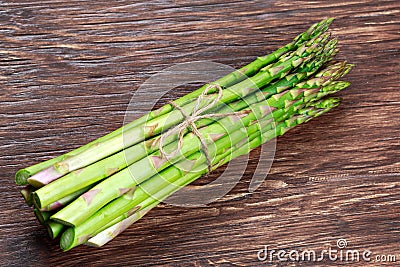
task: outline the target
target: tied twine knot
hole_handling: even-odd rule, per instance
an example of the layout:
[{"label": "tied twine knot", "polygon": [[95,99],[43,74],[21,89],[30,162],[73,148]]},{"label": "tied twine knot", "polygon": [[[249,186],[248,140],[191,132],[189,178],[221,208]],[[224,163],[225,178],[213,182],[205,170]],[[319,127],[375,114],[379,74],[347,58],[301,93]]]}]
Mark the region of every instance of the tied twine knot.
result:
[{"label": "tied twine knot", "polygon": [[[164,141],[167,137],[178,133],[178,144],[177,149],[172,152],[173,157],[182,147],[183,139],[186,129],[189,129],[199,140],[201,144],[202,149],[207,161],[209,173],[212,169],[212,160],[210,157],[207,144],[204,138],[198,129],[195,123],[196,122],[201,119],[208,118],[216,118],[229,116],[234,115],[239,115],[249,113],[243,111],[228,113],[213,113],[201,115],[204,112],[214,107],[221,99],[223,95],[223,90],[221,86],[217,84],[209,84],[200,95],[197,99],[194,107],[191,114],[187,114],[182,107],[178,106],[174,102],[170,101],[169,102],[173,107],[180,111],[184,118],[182,122],[168,130],[167,132],[161,135],[159,142],[159,150],[162,157],[168,159],[170,155],[166,153],[163,147]],[[206,95],[214,88],[217,89],[218,95],[213,101],[209,102],[202,107],[201,106],[203,99],[206,99]]]}]

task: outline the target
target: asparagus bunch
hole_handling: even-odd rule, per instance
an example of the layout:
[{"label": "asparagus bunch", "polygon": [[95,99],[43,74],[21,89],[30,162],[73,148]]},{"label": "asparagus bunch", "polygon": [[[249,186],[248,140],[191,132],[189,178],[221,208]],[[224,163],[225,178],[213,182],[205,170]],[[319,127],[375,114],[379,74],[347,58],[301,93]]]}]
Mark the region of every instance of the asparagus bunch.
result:
[{"label": "asparagus bunch", "polygon": [[[102,246],[143,216],[160,202],[181,188],[214,169],[280,135],[292,128],[328,111],[339,104],[339,99],[325,97],[349,86],[348,82],[338,80],[349,72],[353,65],[344,62],[332,63],[331,61],[338,51],[336,47],[337,41],[326,32],[333,19],[325,19],[298,36],[290,43],[270,54],[259,58],[247,65],[210,84],[205,85],[189,94],[142,117],[107,135],[57,158],[21,170],[16,173],[16,184],[30,184],[20,192],[27,204],[34,205],[34,212],[39,221],[47,227],[50,237],[54,238],[62,233],[60,243],[62,250],[68,250],[80,244]],[[196,117],[187,117],[196,111],[200,110]],[[187,120],[194,120],[186,125]]]},{"label": "asparagus bunch", "polygon": [[[117,147],[111,149],[118,150],[123,143],[121,140],[123,133],[136,128],[144,123],[158,118],[175,110],[171,104],[168,104],[155,111],[153,111],[139,119],[109,134],[70,152],[53,159],[22,169],[16,173],[16,183],[19,185],[24,185],[28,183],[28,178],[39,173],[30,183],[35,183],[35,179],[38,179],[38,185],[44,185],[56,179],[62,175],[90,164],[96,159],[107,157],[108,155],[102,156],[108,152],[112,153],[109,147],[112,143],[117,143]],[[327,30],[333,19],[326,19],[313,25],[306,31],[298,36],[290,43],[265,56],[259,57],[254,61],[238,70],[231,73],[214,82],[220,86],[226,88],[254,75],[262,68],[273,62],[278,58],[288,52],[296,49],[306,41],[308,41],[312,38],[320,35]],[[198,97],[208,85],[205,85],[200,88],[185,96],[175,101],[175,105],[181,106],[191,102]],[[85,158],[83,163],[78,157]],[[114,142],[105,142],[108,140],[114,140]],[[94,157],[84,157],[94,155]],[[96,152],[101,153],[96,155]]]},{"label": "asparagus bunch", "polygon": [[[160,135],[145,142],[140,143],[93,164],[79,170],[79,172],[72,172],[44,187],[35,192],[36,203],[42,206],[49,205],[61,197],[66,197],[79,189],[83,188],[89,184],[103,179],[133,163],[145,157],[146,154],[157,151],[158,146],[153,145],[159,143]],[[245,98],[229,104],[218,110],[222,113],[228,113],[232,111],[239,111],[251,104],[258,102],[264,98],[282,91],[282,88],[288,88],[318,70],[325,61],[327,57],[334,55],[336,42],[333,41],[327,46],[328,50],[321,56],[319,61],[308,63],[301,67],[297,73],[286,76],[282,79],[275,83],[270,85],[257,94],[252,94],[245,97]],[[196,123],[201,127],[208,125],[216,121],[208,119],[204,119]],[[171,143],[171,138],[166,142]]]}]

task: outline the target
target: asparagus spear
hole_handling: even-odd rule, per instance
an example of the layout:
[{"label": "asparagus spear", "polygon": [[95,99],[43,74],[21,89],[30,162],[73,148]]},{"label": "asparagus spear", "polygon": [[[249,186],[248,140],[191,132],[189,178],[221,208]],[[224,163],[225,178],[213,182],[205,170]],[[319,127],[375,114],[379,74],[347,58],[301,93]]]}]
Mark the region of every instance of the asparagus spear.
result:
[{"label": "asparagus spear", "polygon": [[[261,57],[259,57],[254,61],[238,70],[231,73],[214,82],[222,87],[228,87],[241,81],[247,77],[251,76],[258,72],[261,68],[271,63],[283,54],[287,52],[298,48],[302,44],[312,38],[324,33],[332,22],[334,18],[329,18],[313,25],[306,31],[298,36],[290,43],[268,55]],[[119,135],[125,130],[129,129],[142,124],[147,121],[168,113],[174,109],[169,103],[159,109],[151,112],[147,115],[140,118],[129,124],[124,126],[109,134],[91,142],[83,146],[63,155],[29,167],[19,170],[16,174],[15,180],[18,185],[22,185],[27,184],[27,179],[33,175],[46,169],[57,163],[64,161],[66,158],[77,155],[95,145]],[[179,106],[188,102],[189,100],[197,98],[207,86],[207,85],[175,101],[175,104]]]},{"label": "asparagus spear", "polygon": [[[179,110],[174,110],[169,113],[165,114],[142,125],[130,129],[113,138],[97,144],[84,151],[78,155],[68,158],[63,161],[57,163],[45,170],[36,174],[28,179],[28,182],[36,186],[40,186],[42,184],[46,184],[58,178],[71,171],[81,168],[115,153],[127,147],[134,145],[171,127],[181,122],[184,118],[183,114]],[[277,78],[283,77],[291,70],[297,67],[303,62],[312,60],[314,54],[322,50],[330,34],[322,34],[321,36],[312,39],[300,47],[295,54],[284,62],[279,62],[275,64],[269,69],[259,73],[252,77],[234,85],[224,90],[220,102],[216,106],[222,105],[222,103],[229,103],[256,91],[260,87],[264,86]],[[191,102],[181,108],[189,115],[195,106],[197,102]],[[216,100],[217,94],[209,94],[210,101]],[[205,103],[201,103],[203,106],[204,107]]]},{"label": "asparagus spear", "polygon": [[[247,153],[252,149],[273,138],[284,133],[291,128],[312,118],[311,116],[316,117],[329,110],[338,104],[336,98],[329,107],[322,109],[308,108],[309,111],[303,111],[297,116],[291,118],[283,123],[278,124],[277,128],[263,133],[261,138],[253,138],[250,142],[243,145],[243,149],[233,149],[225,159],[220,159],[216,158],[216,165],[212,168],[216,168],[225,163],[233,158]],[[60,241],[61,248],[65,251],[85,242],[88,238],[96,233],[96,227],[94,219],[92,219],[97,217],[91,217],[90,219],[80,226],[67,229],[63,234]],[[135,221],[148,212],[149,208],[154,207],[160,200],[156,200],[143,209],[139,206],[139,211],[137,211],[117,226],[112,226],[114,229],[117,228],[117,232],[113,232],[109,236],[106,228],[105,232],[96,237],[101,240],[97,241],[92,239],[89,244],[93,245],[106,243],[128,226],[134,221]],[[180,182],[182,186],[205,174],[201,172],[196,173],[190,172],[183,176],[187,179],[181,179]],[[116,213],[103,211],[102,218],[109,218]],[[180,187],[179,182],[177,187],[177,185],[172,186],[175,190],[170,191],[166,196],[170,195]],[[166,171],[176,171],[177,167],[171,167]],[[207,172],[207,165],[202,168],[203,172]],[[161,177],[171,177],[170,173],[166,174]],[[205,157],[199,153],[198,157]],[[328,106],[326,100],[324,106]],[[118,227],[122,227],[122,229],[118,229]],[[151,185],[149,188],[153,188]],[[157,197],[156,199],[161,199]]]},{"label": "asparagus spear", "polygon": [[[39,189],[35,193],[35,200],[39,206],[45,206],[86,186],[109,176],[139,160],[158,149],[158,147],[150,145],[159,142],[159,137],[154,137],[148,141],[140,143],[100,161],[78,170],[74,171],[55,181]],[[275,83],[265,88],[258,94],[254,94],[247,96],[243,99],[225,106],[218,111],[221,113],[229,113],[233,111],[239,111],[252,104],[258,102],[268,96],[290,87],[314,73],[323,64],[336,52],[336,40],[332,40],[328,45],[323,55],[316,60],[303,65],[296,74],[292,74],[287,76]],[[216,122],[215,120],[207,119],[203,119],[197,123],[199,128]],[[174,139],[170,138],[166,140],[166,144],[171,143]],[[325,72],[332,72],[329,68]]]},{"label": "asparagus spear", "polygon": [[[121,195],[121,188],[130,188],[138,184],[182,158],[182,156],[187,156],[199,150],[199,140],[192,135],[185,136],[181,150],[182,154],[169,161],[164,161],[160,163],[160,152],[158,151],[140,161],[133,164],[130,167],[112,176],[101,183],[90,191],[90,202],[87,201],[88,198],[85,194],[65,208],[53,215],[52,219],[65,224],[77,226],[88,218],[104,205]],[[280,108],[284,108],[295,99],[307,93],[309,94],[319,90],[319,88],[307,91],[307,90],[296,88],[282,94],[282,92],[277,99],[271,98],[266,101],[269,106]],[[229,116],[221,121],[220,119],[220,124],[208,126],[202,134],[204,137],[208,133],[218,133],[220,139],[231,136],[234,131],[238,129],[238,124],[231,125]],[[259,115],[254,117],[254,113],[250,113],[249,115],[241,119],[241,120],[246,127],[253,121],[258,119]],[[265,103],[259,103],[254,106],[261,110],[265,108]],[[274,111],[269,118],[274,118]],[[131,172],[136,174],[132,178]],[[314,83],[319,79],[313,79]],[[305,85],[310,86],[304,82],[303,87]],[[229,146],[225,143],[224,147]],[[323,80],[327,78],[318,78]],[[157,161],[153,162],[155,157]],[[140,174],[139,172],[133,170],[140,170]],[[261,111],[261,117],[263,112]]]}]

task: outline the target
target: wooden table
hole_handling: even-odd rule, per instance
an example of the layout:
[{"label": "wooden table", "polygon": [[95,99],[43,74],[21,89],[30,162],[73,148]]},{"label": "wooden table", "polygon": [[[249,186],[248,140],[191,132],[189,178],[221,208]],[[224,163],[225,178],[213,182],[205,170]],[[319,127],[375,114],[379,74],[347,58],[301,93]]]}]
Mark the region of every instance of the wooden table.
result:
[{"label": "wooden table", "polygon": [[[347,241],[347,249],[372,251],[372,260],[381,255],[395,255],[400,263],[400,189],[400,125],[399,58],[400,2],[396,0],[266,1],[163,1],[145,4],[140,1],[55,1],[2,1],[0,5],[0,155],[2,200],[0,206],[0,266],[7,266],[248,266],[335,266],[344,262],[326,260],[318,263],[300,262],[259,261],[256,253],[264,248],[302,251],[335,248],[339,237]],[[257,157],[258,149],[251,154],[253,160],[240,183],[227,196],[202,208],[186,208],[162,205],[101,250],[82,246],[65,253],[61,252],[56,241],[49,241],[44,230],[36,221],[30,209],[25,206],[14,183],[14,173],[19,169],[61,154],[103,135],[121,125],[129,101],[136,89],[152,75],[174,64],[196,60],[208,60],[229,65],[236,68],[285,44],[311,24],[327,16],[337,17],[331,30],[339,39],[341,52],[337,57],[358,65],[347,77],[353,86],[339,94],[343,99],[342,105],[334,111],[289,132],[278,140],[275,160],[267,179],[252,195],[247,190]],[[185,94],[179,91],[162,98],[159,104]],[[378,262],[362,262],[350,266],[379,266]],[[144,94],[144,100],[152,97]]]}]

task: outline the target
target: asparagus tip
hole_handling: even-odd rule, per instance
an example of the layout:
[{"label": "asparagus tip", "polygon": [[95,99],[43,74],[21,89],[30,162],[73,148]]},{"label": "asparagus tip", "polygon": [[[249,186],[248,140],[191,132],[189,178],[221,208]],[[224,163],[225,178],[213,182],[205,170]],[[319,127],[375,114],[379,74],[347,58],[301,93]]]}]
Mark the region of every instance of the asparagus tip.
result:
[{"label": "asparagus tip", "polygon": [[323,29],[323,31],[328,29],[329,27],[335,19],[334,17],[329,17],[331,18],[326,18],[324,19],[319,23],[321,28]]},{"label": "asparagus tip", "polygon": [[333,17],[329,17],[331,18],[327,18],[326,20],[328,24],[330,24],[336,19]]},{"label": "asparagus tip", "polygon": [[338,106],[341,102],[341,99],[338,97],[331,97],[329,98],[323,99],[317,102],[313,105],[311,105],[317,108],[324,109],[331,109]]}]

